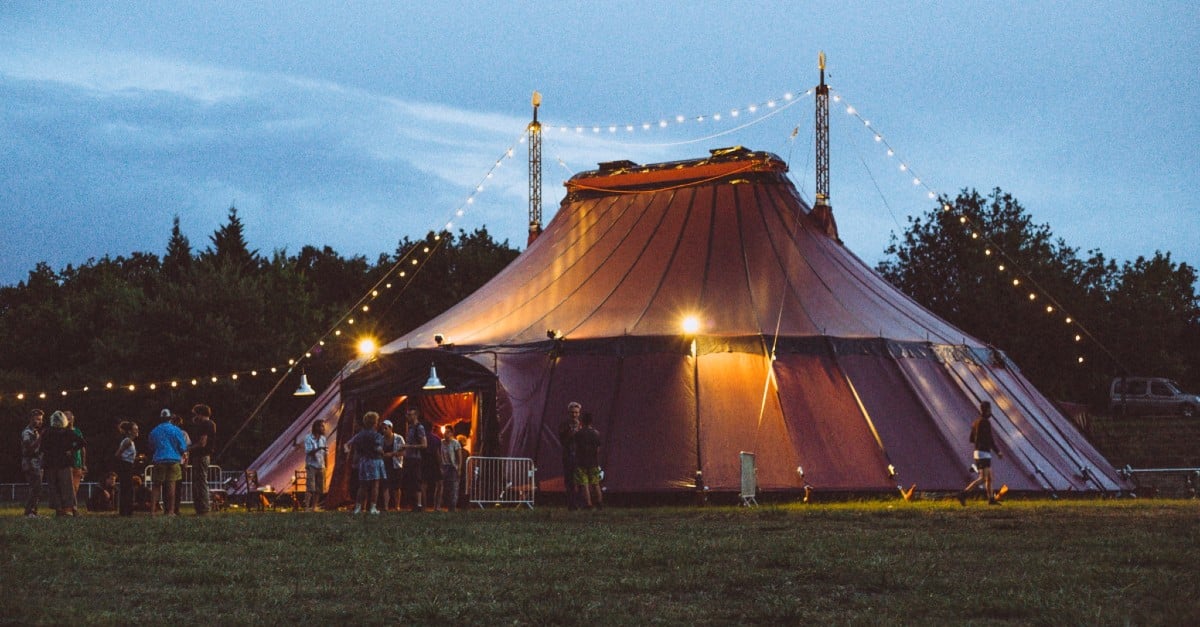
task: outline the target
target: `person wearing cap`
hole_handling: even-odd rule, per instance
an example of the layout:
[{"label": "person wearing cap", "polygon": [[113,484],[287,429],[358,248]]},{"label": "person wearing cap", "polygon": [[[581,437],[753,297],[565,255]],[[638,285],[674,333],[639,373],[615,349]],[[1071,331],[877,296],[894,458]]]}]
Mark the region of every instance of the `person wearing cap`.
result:
[{"label": "person wearing cap", "polygon": [[188,447],[187,434],[174,422],[171,410],[165,409],[159,414],[163,421],[148,433],[148,442],[153,452],[151,515],[157,514],[160,500],[167,515],[178,515],[178,502],[176,498],[177,487],[175,483],[182,479],[182,461]]},{"label": "person wearing cap", "polygon": [[214,446],[216,426],[211,417],[213,411],[207,404],[195,404],[191,411],[191,421],[186,430],[191,442],[187,452],[191,470],[193,506],[197,515],[206,515],[211,509],[211,498],[207,479],[211,456]]},{"label": "person wearing cap", "polygon": [[325,474],[327,450],[327,439],[325,433],[325,423],[319,419],[313,422],[310,433],[304,440],[305,458],[305,466],[306,510],[311,511],[318,511],[320,502],[323,496],[325,484]]},{"label": "person wearing cap", "polygon": [[965,487],[957,496],[961,506],[965,506],[967,496],[982,483],[984,485],[989,505],[999,505],[998,495],[992,491],[993,479],[992,466],[993,452],[998,458],[1002,456],[995,444],[991,422],[992,414],[991,402],[983,401],[980,405],[980,415],[974,420],[971,430],[970,441],[974,446],[973,458],[975,466],[978,470],[978,476]]}]

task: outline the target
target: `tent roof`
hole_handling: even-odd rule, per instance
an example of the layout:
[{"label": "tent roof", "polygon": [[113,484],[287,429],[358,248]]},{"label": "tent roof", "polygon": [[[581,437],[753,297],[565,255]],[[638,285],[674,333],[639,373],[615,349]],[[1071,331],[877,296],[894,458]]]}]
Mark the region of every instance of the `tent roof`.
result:
[{"label": "tent roof", "polygon": [[980,345],[898,291],[808,219],[809,209],[786,178],[787,166],[777,155],[738,148],[713,150],[710,158],[651,165],[616,161],[574,176],[566,184],[569,192],[557,215],[529,248],[489,283],[450,310],[384,347],[384,352],[434,345],[433,336],[440,333],[458,347],[526,344],[545,339],[548,330],[559,330],[566,339],[679,335],[681,319],[691,314],[701,319],[701,336],[781,335],[862,338],[878,337],[908,341]]}]

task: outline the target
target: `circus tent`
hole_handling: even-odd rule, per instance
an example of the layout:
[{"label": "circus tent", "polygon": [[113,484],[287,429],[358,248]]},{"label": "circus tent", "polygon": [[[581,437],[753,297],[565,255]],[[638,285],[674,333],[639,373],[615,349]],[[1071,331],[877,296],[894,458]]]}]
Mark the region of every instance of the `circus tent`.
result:
[{"label": "circus tent", "polygon": [[[786,175],[787,165],[776,155],[734,148],[713,151],[707,159],[647,165],[615,161],[572,177],[558,214],[528,249],[481,289],[441,315],[383,347],[374,360],[353,363],[251,467],[275,485],[283,485],[304,460],[293,445],[318,417],[338,423],[337,438],[351,434],[353,418],[370,409],[394,416],[403,403],[419,403],[434,422],[467,434],[476,454],[534,458],[541,489],[561,489],[559,427],[569,401],[581,402],[603,436],[602,460],[609,492],[646,493],[695,489],[738,490],[740,451],[755,453],[760,490],[796,490],[808,484],[827,491],[883,491],[914,483],[922,490],[958,490],[972,477],[968,433],[980,401],[993,402],[995,430],[1004,459],[996,476],[1016,491],[1108,491],[1123,486],[1116,472],[1049,400],[1040,394],[1001,351],[968,336],[895,289],[818,224]],[[422,389],[433,365],[446,388],[432,392]],[[697,328],[683,330],[689,317]]]}]

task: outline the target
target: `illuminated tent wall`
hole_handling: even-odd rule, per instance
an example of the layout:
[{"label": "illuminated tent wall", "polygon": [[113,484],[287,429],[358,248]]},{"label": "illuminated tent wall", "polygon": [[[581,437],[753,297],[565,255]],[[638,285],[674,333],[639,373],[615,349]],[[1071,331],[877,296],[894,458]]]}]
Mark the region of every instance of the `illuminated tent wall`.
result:
[{"label": "illuminated tent wall", "polygon": [[[349,413],[357,377],[373,376],[378,390],[390,371],[425,372],[433,360],[441,373],[457,360],[471,360],[493,375],[462,384],[495,391],[477,436],[485,454],[535,458],[542,489],[561,489],[560,446],[555,433],[569,401],[577,400],[594,415],[603,438],[602,461],[610,492],[652,492],[691,489],[698,469],[711,490],[737,490],[740,451],[756,453],[760,490],[799,489],[806,483],[825,490],[878,491],[916,483],[921,490],[958,490],[971,478],[969,428],[980,400],[993,401],[997,437],[1005,457],[996,476],[1016,491],[1091,491],[1122,488],[1118,475],[1049,400],[1036,391],[1008,358],[933,315],[890,285],[808,217],[809,210],[785,175],[788,166],[774,154],[736,149],[714,151],[709,159],[651,165],[615,162],[573,177],[556,217],[522,255],[468,299],[382,349],[387,361],[347,375],[340,392]],[[302,417],[337,416],[338,395],[328,394]],[[695,357],[680,324],[687,314],[700,318]],[[415,393],[397,379],[394,393]],[[447,344],[435,349],[434,334],[444,335]],[[376,407],[358,402],[353,413]]]}]

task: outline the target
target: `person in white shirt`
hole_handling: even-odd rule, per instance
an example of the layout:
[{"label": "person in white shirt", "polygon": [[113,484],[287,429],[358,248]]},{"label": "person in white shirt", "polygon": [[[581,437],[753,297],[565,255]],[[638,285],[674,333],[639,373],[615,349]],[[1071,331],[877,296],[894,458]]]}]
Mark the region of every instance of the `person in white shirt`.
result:
[{"label": "person in white shirt", "polygon": [[306,510],[311,511],[318,511],[321,500],[324,494],[327,445],[324,421],[317,420],[312,423],[311,433],[304,440],[306,473],[305,478],[306,500]]}]

